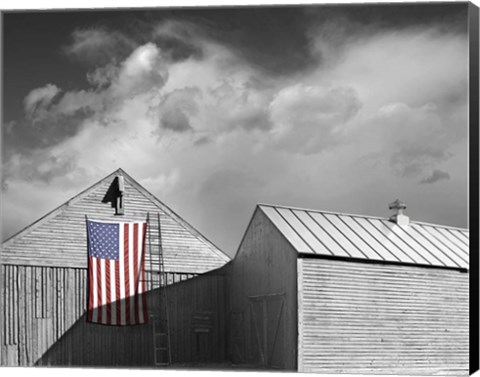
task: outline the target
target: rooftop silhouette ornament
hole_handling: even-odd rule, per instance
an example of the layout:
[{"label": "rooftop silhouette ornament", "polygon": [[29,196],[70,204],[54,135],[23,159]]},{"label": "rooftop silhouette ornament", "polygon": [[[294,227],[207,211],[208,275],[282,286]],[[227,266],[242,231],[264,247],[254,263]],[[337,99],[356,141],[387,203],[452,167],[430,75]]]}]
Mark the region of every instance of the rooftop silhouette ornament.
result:
[{"label": "rooftop silhouette ornament", "polygon": [[395,213],[391,216],[389,220],[401,226],[408,226],[409,224],[409,217],[405,215],[404,214],[403,212],[407,207],[406,203],[403,202],[398,199],[395,200],[395,201],[389,204],[389,209],[395,211]]},{"label": "rooftop silhouette ornament", "polygon": [[103,199],[102,202],[106,203],[110,201],[112,208],[115,208],[115,215],[124,215],[124,197],[125,187],[124,178],[122,175],[118,174],[113,181]]}]

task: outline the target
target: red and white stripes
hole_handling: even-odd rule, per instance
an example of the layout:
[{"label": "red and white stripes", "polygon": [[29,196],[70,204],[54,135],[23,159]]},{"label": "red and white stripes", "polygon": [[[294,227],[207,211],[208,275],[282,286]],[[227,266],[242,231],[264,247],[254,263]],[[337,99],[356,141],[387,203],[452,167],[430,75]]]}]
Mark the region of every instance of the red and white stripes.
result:
[{"label": "red and white stripes", "polygon": [[92,322],[111,325],[127,325],[147,323],[147,313],[146,296],[142,293],[146,292],[145,279],[145,254],[146,222],[119,222],[119,260],[106,259],[89,256],[89,292],[88,315],[87,319]]}]

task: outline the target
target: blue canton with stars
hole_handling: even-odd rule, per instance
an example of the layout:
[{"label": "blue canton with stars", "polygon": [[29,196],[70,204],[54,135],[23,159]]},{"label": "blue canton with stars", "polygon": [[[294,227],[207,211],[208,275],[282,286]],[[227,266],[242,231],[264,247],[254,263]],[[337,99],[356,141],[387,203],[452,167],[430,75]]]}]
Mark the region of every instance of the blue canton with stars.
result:
[{"label": "blue canton with stars", "polygon": [[87,220],[89,239],[88,254],[93,257],[105,259],[112,259],[119,260],[119,223],[104,223],[89,221]]}]

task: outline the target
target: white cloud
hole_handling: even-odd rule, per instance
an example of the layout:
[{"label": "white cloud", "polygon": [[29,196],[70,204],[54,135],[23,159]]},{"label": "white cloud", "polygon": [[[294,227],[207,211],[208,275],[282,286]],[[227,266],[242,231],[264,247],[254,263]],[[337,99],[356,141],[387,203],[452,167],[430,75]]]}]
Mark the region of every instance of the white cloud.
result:
[{"label": "white cloud", "polygon": [[183,132],[192,130],[190,123],[190,118],[196,114],[198,110],[196,102],[201,93],[197,88],[185,88],[183,89],[178,89],[161,96],[160,103],[158,107],[154,111],[159,113],[159,118],[160,116],[158,133],[161,134],[163,130],[171,130],[177,132]]},{"label": "white cloud", "polygon": [[122,64],[118,76],[111,86],[112,95],[128,96],[132,97],[140,94],[153,88],[158,88],[164,85],[165,81],[167,80],[168,74],[159,49],[151,42],[137,48]]},{"label": "white cloud", "polygon": [[[414,29],[388,31],[352,39],[344,46],[335,62],[327,67],[327,71],[318,70],[316,78],[328,82],[334,82],[351,86],[357,90],[362,101],[367,105],[366,110],[373,110],[387,103],[404,102],[413,106],[421,106],[428,102],[442,104],[458,97],[464,102],[467,94],[468,50],[467,38],[463,35],[443,33],[435,29]],[[324,39],[320,34],[318,40]]]},{"label": "white cloud", "polygon": [[51,102],[55,96],[61,92],[60,88],[55,85],[51,84],[47,84],[45,87],[37,88],[28,93],[24,100],[24,110],[28,116],[32,116],[36,112],[41,112],[45,110]]},{"label": "white cloud", "polygon": [[71,116],[75,115],[78,111],[82,110],[87,111],[101,111],[103,101],[102,96],[95,92],[91,90],[81,90],[79,91],[73,91],[65,92],[63,96],[59,99],[58,103],[53,106],[50,110],[50,114],[55,114],[60,115]]}]

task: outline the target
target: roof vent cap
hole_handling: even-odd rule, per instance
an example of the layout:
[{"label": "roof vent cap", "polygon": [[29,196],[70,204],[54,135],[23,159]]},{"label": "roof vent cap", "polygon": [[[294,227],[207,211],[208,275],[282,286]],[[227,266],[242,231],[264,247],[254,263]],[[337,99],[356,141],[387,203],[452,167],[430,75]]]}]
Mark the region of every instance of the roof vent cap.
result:
[{"label": "roof vent cap", "polygon": [[395,200],[395,201],[389,204],[389,209],[395,211],[395,213],[391,216],[389,220],[401,226],[408,226],[409,224],[409,217],[403,214],[403,211],[407,208],[406,203],[402,202],[398,199]]}]

